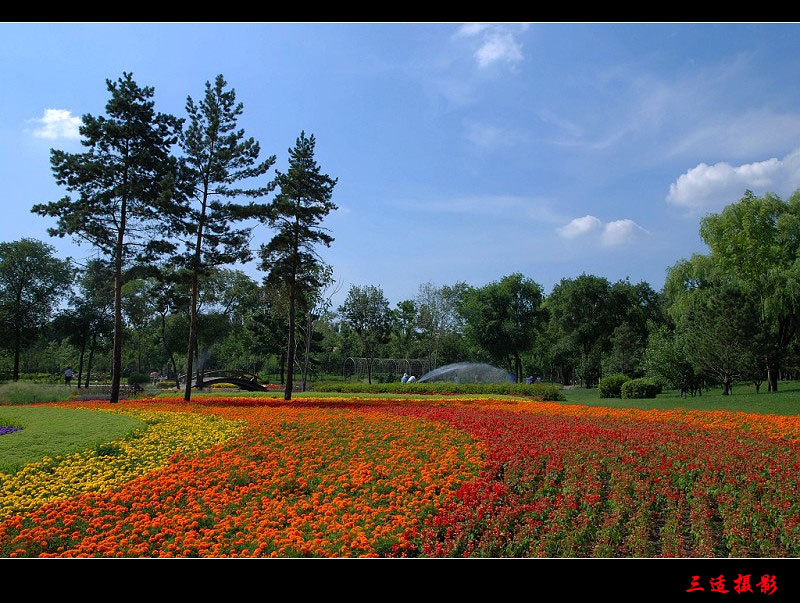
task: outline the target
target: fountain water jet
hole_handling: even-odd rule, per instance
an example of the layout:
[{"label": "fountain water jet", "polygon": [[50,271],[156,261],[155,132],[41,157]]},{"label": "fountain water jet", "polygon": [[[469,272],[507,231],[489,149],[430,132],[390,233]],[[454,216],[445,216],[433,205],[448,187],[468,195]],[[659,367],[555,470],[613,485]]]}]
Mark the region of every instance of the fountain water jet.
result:
[{"label": "fountain water jet", "polygon": [[512,374],[507,371],[498,368],[485,363],[461,362],[440,367],[429,372],[418,379],[418,382],[424,382],[443,381],[457,383],[497,383],[514,382],[514,378]]}]

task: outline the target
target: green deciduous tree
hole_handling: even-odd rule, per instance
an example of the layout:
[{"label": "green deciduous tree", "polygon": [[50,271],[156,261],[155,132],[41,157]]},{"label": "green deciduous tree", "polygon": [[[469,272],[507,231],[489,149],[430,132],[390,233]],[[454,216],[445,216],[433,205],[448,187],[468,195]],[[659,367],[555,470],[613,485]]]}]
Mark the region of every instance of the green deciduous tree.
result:
[{"label": "green deciduous tree", "polygon": [[5,334],[4,343],[14,351],[13,378],[16,382],[19,378],[19,366],[21,345],[49,320],[58,302],[67,292],[73,276],[70,261],[54,257],[54,248],[38,240],[25,238],[18,241],[0,243],[0,324]]},{"label": "green deciduous tree", "polygon": [[692,296],[685,318],[678,324],[678,331],[682,336],[687,359],[701,371],[711,376],[723,385],[723,395],[730,394],[733,381],[746,376],[751,368],[755,354],[753,343],[758,333],[758,314],[756,301],[734,285],[723,285],[699,290]]},{"label": "green deciduous tree", "polygon": [[707,216],[701,222],[700,234],[711,250],[710,259],[723,277],[735,279],[743,289],[752,293],[759,299],[759,324],[766,348],[765,357],[770,391],[777,391],[779,368],[800,322],[800,191],[793,194],[786,203],[770,192],[759,198],[747,190],[743,198],[727,207],[720,213]]},{"label": "green deciduous tree", "polygon": [[537,332],[543,327],[547,314],[542,308],[543,294],[542,287],[531,279],[526,279],[522,274],[516,273],[481,288],[471,289],[464,292],[461,299],[460,311],[466,322],[466,336],[487,352],[493,360],[506,364],[509,359],[513,361],[513,371],[517,382],[521,382],[523,377],[521,355],[531,349],[536,339]]},{"label": "green deciduous tree", "polygon": [[546,305],[561,337],[567,339],[578,353],[577,365],[578,371],[585,386],[589,387],[599,376],[600,353],[606,345],[616,325],[615,314],[610,295],[611,286],[606,278],[583,274],[574,279],[563,279],[556,285],[548,298]]},{"label": "green deciduous tree", "polygon": [[392,312],[381,288],[374,286],[365,286],[361,287],[353,285],[350,289],[346,298],[339,311],[343,319],[357,334],[361,342],[363,355],[367,358],[368,382],[371,383],[372,365],[379,345],[388,342],[392,326]]}]

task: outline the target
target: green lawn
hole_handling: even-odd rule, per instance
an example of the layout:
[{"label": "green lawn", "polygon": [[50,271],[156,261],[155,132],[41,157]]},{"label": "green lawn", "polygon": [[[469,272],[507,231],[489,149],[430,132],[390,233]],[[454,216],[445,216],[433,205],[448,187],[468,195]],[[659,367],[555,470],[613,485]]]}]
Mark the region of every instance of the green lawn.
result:
[{"label": "green lawn", "polygon": [[713,389],[700,396],[681,398],[678,391],[667,391],[652,399],[641,400],[619,399],[601,399],[597,388],[586,389],[578,387],[562,390],[567,400],[564,404],[576,404],[607,407],[670,410],[681,408],[695,410],[720,410],[782,415],[800,415],[800,381],[781,381],[777,393],[768,393],[766,383],[762,385],[759,395],[755,393],[755,388],[749,384],[734,385],[732,395],[723,396],[721,387]]},{"label": "green lawn", "polygon": [[128,416],[90,410],[42,407],[0,406],[0,425],[23,427],[22,431],[0,436],[0,473],[12,473],[17,471],[22,465],[39,460],[46,456],[52,457],[95,447],[98,444],[118,439],[137,428],[144,427],[145,423],[139,419]]}]

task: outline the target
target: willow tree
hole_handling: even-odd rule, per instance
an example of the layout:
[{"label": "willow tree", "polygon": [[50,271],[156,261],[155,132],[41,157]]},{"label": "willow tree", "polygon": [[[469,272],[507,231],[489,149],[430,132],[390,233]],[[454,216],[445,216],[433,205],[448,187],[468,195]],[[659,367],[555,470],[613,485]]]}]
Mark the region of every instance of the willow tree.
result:
[{"label": "willow tree", "polygon": [[260,248],[260,268],[268,273],[265,279],[265,284],[284,292],[288,301],[288,316],[289,320],[287,353],[288,361],[284,400],[291,400],[293,381],[295,350],[296,316],[298,309],[305,310],[306,300],[312,297],[311,292],[322,287],[320,266],[324,263],[315,248],[320,244],[329,246],[334,239],[321,224],[323,219],[337,207],[331,200],[336,180],[322,173],[315,159],[315,136],[306,137],[302,131],[293,149],[289,149],[289,167],[285,173],[277,172],[274,184],[279,187],[279,192],[266,208],[266,220],[277,232],[271,241]]},{"label": "willow tree", "polygon": [[131,73],[125,73],[115,82],[105,80],[111,97],[106,106],[106,116],[83,115],[80,131],[82,144],[89,149],[82,154],[51,149],[51,167],[57,183],[78,196],[74,199],[68,195],[58,201],[35,205],[31,210],[39,215],[58,218],[56,227],[48,229],[50,236],[72,235],[78,242],[88,242],[104,254],[114,269],[114,322],[111,403],[119,400],[123,335],[122,294],[123,267],[132,261],[145,262],[162,253],[174,252],[175,246],[171,241],[171,228],[177,206],[172,197],[176,163],[170,150],[177,141],[181,122],[173,116],[154,112],[153,87],[140,87],[133,79]]},{"label": "willow tree", "polygon": [[765,349],[764,360],[767,370],[769,392],[777,391],[779,371],[800,324],[800,191],[796,192],[785,202],[771,192],[759,197],[748,190],[742,199],[724,208],[721,213],[706,216],[701,223],[700,234],[711,250],[710,260],[723,278],[735,280],[745,292],[753,294],[758,300],[760,337]]},{"label": "willow tree", "polygon": [[259,163],[260,145],[254,138],[245,138],[244,129],[237,129],[237,121],[243,110],[243,103],[237,103],[234,89],[226,90],[227,82],[218,74],[213,85],[206,81],[204,97],[197,104],[188,96],[186,104],[189,124],[181,136],[182,160],[182,189],[188,203],[182,224],[184,233],[189,239],[184,260],[192,275],[185,400],[189,402],[191,395],[191,376],[197,339],[197,309],[200,279],[216,266],[250,261],[249,228],[232,228],[233,224],[255,216],[259,209],[254,203],[240,204],[231,199],[237,197],[255,198],[267,194],[272,187],[240,188],[237,183],[265,174],[275,162],[275,155]]}]

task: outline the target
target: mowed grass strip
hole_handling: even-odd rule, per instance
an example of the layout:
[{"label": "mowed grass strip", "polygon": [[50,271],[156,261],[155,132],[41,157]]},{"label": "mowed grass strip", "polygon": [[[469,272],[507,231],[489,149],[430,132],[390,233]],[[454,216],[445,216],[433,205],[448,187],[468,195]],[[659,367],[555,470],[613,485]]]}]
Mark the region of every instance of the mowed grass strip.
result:
[{"label": "mowed grass strip", "polygon": [[559,404],[574,404],[598,407],[668,410],[684,409],[688,410],[723,411],[790,416],[800,415],[800,381],[780,381],[778,387],[778,391],[774,393],[767,393],[765,382],[757,395],[752,384],[734,384],[732,395],[722,396],[722,388],[713,388],[693,397],[687,394],[687,398],[682,398],[677,390],[666,391],[653,399],[636,399],[600,398],[598,389],[577,387],[561,389],[567,400]]},{"label": "mowed grass strip", "polygon": [[94,447],[102,443],[118,439],[138,428],[145,427],[145,422],[135,417],[92,410],[40,407],[0,406],[0,425],[10,425],[23,427],[22,431],[0,436],[0,473],[13,474],[26,464],[50,457],[72,453]]}]

